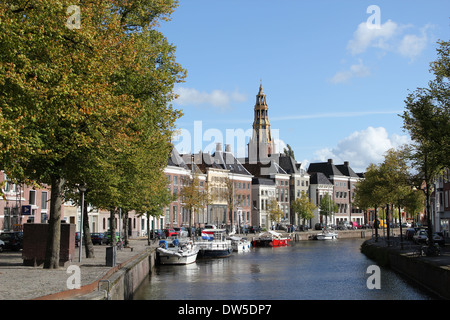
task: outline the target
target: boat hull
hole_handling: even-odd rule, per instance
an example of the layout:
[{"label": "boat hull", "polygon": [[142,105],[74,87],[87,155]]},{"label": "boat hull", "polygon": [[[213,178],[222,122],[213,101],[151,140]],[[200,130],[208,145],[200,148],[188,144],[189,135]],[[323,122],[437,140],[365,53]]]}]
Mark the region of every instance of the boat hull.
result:
[{"label": "boat hull", "polygon": [[159,264],[166,265],[184,265],[194,263],[196,260],[199,252],[198,250],[194,250],[190,252],[188,252],[176,254],[163,249],[158,248],[157,253],[158,251],[159,263]]},{"label": "boat hull", "polygon": [[159,260],[160,264],[165,265],[183,265],[190,264],[196,262],[197,257],[197,253],[192,255],[182,256],[181,257],[166,255],[159,255]]},{"label": "boat hull", "polygon": [[224,249],[218,249],[216,250],[212,249],[208,249],[200,250],[198,256],[200,258],[220,258],[229,257],[232,253],[233,251],[231,247],[230,248]]},{"label": "boat hull", "polygon": [[288,238],[283,238],[279,239],[256,239],[252,241],[252,245],[255,247],[275,247],[288,246],[289,244],[290,239]]},{"label": "boat hull", "polygon": [[318,234],[315,236],[315,240],[332,240],[337,239],[337,234]]},{"label": "boat hull", "polygon": [[248,241],[245,242],[233,243],[232,244],[233,251],[238,252],[246,252],[250,251],[251,247],[251,243]]}]

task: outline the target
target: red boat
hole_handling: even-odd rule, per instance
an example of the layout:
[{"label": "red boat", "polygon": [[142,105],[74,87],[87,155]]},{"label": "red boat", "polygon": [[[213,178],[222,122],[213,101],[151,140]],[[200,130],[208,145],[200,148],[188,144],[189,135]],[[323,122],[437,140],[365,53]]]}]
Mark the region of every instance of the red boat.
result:
[{"label": "red boat", "polygon": [[272,231],[269,230],[268,232],[261,235],[258,239],[254,239],[252,242],[252,246],[255,247],[273,247],[288,246],[289,242],[291,239],[287,237],[281,237],[283,236],[279,233]]}]

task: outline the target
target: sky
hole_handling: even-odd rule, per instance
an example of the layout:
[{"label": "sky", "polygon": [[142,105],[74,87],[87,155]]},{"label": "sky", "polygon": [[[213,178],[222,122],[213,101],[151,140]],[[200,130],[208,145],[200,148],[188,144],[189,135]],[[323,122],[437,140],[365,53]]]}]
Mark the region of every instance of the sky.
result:
[{"label": "sky", "polygon": [[171,103],[185,114],[177,122],[178,133],[172,141],[180,153],[214,152],[216,142],[231,145],[233,153],[239,157],[245,156],[246,144],[251,133],[254,106],[261,83],[266,96],[272,133],[281,152],[288,143],[294,151],[296,161],[308,167],[309,163],[332,160],[338,164],[348,160],[355,172],[364,172],[369,163],[383,163],[385,151],[409,142],[408,133],[404,131],[402,118],[398,115],[403,112],[407,95],[420,87],[426,87],[433,76],[429,71],[431,62],[437,59],[436,47],[439,39],[448,41],[450,34],[450,1],[444,0],[415,1],[343,0],[181,0],[170,21],[161,23],[160,30],[176,48],[176,59],[187,71],[185,82],[175,85],[175,92],[180,96]]}]

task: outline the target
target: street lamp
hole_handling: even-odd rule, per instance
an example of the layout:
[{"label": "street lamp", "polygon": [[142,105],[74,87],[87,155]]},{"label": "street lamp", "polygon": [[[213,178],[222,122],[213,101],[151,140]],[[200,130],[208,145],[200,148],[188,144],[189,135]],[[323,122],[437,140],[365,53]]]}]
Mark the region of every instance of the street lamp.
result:
[{"label": "street lamp", "polygon": [[82,197],[81,198],[81,206],[80,225],[80,233],[79,252],[79,262],[81,262],[82,256],[82,252],[83,234],[83,224],[84,206],[84,193],[86,192],[87,188],[84,186],[79,186],[78,188],[81,193]]}]

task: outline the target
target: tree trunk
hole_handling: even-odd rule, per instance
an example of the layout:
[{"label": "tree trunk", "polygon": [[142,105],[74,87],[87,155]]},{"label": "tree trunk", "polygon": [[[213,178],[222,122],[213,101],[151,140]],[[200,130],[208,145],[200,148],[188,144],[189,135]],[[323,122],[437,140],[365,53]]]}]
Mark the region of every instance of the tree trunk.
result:
[{"label": "tree trunk", "polygon": [[51,193],[50,206],[49,225],[48,229],[46,251],[44,265],[44,269],[55,269],[59,268],[60,237],[61,233],[61,209],[63,202],[63,195],[64,189],[65,179],[59,176],[51,176]]},{"label": "tree trunk", "polygon": [[84,205],[83,214],[83,234],[85,250],[86,258],[95,258],[94,252],[94,248],[91,237],[89,225],[88,210],[86,202]]},{"label": "tree trunk", "polygon": [[377,206],[375,206],[374,218],[375,234],[375,242],[378,242],[378,228],[379,228],[377,212]]},{"label": "tree trunk", "polygon": [[150,247],[150,222],[149,220],[150,216],[147,212],[147,222],[146,220],[147,228],[147,242]]},{"label": "tree trunk", "polygon": [[109,230],[111,239],[110,240],[110,246],[112,247],[116,246],[117,243],[115,233],[116,233],[115,216],[117,212],[117,210],[116,208],[112,208],[111,210],[110,208],[110,226]]},{"label": "tree trunk", "polygon": [[128,246],[128,241],[129,223],[129,219],[128,210],[125,210],[123,217],[123,241],[124,247]]}]

